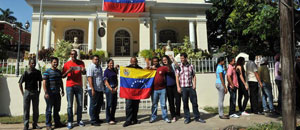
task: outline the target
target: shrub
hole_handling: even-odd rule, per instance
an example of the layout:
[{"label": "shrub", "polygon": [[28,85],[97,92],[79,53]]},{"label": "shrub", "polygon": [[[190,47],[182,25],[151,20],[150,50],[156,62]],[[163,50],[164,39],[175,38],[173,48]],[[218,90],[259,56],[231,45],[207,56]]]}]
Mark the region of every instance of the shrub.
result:
[{"label": "shrub", "polygon": [[72,49],[72,44],[69,42],[62,40],[63,41],[59,41],[56,45],[53,55],[58,58],[59,58],[60,61],[65,61],[69,59],[69,55]]},{"label": "shrub", "polygon": [[100,50],[96,50],[98,51],[92,51],[92,55],[98,55],[99,57],[102,61],[106,61],[108,58],[108,53],[106,51]]},{"label": "shrub", "polygon": [[146,59],[150,59],[154,57],[155,53],[151,50],[146,49],[139,52],[139,54],[140,56]]},{"label": "shrub", "polygon": [[53,54],[54,50],[53,48],[45,49],[44,47],[39,51],[38,56],[39,60],[41,60],[46,61],[47,60],[48,62]]},{"label": "shrub", "polygon": [[8,58],[7,53],[8,48],[9,50],[8,46],[10,42],[13,38],[11,36],[4,34],[1,32],[0,33],[0,59],[6,59]]}]

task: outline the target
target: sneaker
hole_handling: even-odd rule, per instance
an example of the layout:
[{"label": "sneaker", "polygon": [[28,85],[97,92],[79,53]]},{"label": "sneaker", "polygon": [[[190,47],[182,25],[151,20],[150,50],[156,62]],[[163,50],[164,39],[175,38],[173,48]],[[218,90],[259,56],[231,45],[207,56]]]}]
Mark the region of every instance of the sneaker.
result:
[{"label": "sneaker", "polygon": [[200,118],[194,120],[197,122],[204,123],[206,123],[206,121]]},{"label": "sneaker", "polygon": [[163,120],[167,123],[171,123],[172,122],[168,119]]},{"label": "sneaker", "polygon": [[37,125],[33,125],[33,128],[31,129],[41,129],[43,128]]},{"label": "sneaker", "polygon": [[243,116],[249,116],[250,114],[245,111],[240,114]]},{"label": "sneaker", "polygon": [[190,119],[185,119],[184,123],[187,124],[189,124],[190,123]]},{"label": "sneaker", "polygon": [[28,127],[24,127],[23,130],[29,130],[29,128]]},{"label": "sneaker", "polygon": [[73,127],[71,122],[68,122],[67,124],[67,128],[70,129],[74,128]]},{"label": "sneaker", "polygon": [[177,117],[174,117],[171,122],[173,123],[177,121],[176,118]]},{"label": "sneaker", "polygon": [[220,119],[231,119],[227,116],[226,116],[222,115],[224,116],[219,116]]},{"label": "sneaker", "polygon": [[109,124],[110,125],[114,125],[116,123],[114,121],[110,121]]},{"label": "sneaker", "polygon": [[150,123],[152,123],[156,120],[151,118],[149,122]]},{"label": "sneaker", "polygon": [[52,127],[51,126],[47,126],[46,129],[47,130],[52,130]]},{"label": "sneaker", "polygon": [[81,121],[77,124],[81,127],[84,127],[85,125],[83,121]]},{"label": "sneaker", "polygon": [[239,116],[235,114],[231,114],[230,117],[231,118],[239,118]]}]

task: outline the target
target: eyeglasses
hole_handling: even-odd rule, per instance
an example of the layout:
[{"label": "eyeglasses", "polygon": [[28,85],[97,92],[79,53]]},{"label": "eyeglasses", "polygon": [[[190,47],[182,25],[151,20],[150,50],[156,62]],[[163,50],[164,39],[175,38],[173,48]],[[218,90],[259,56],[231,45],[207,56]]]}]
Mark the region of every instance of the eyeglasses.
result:
[{"label": "eyeglasses", "polygon": [[69,54],[72,55],[76,55],[73,53]]}]

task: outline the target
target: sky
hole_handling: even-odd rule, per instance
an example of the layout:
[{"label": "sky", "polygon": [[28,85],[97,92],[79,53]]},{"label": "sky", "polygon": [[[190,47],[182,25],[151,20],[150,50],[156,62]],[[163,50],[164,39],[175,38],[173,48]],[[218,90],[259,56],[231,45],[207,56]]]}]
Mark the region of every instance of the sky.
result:
[{"label": "sky", "polygon": [[25,0],[0,0],[0,8],[4,9],[5,11],[8,7],[12,12],[14,12],[13,16],[16,17],[18,22],[22,22],[22,23],[24,26],[27,20],[28,20],[30,24],[30,26],[29,30],[31,30],[31,25],[32,25],[31,23],[32,19],[31,21],[32,11],[33,11],[32,7],[27,4]]}]

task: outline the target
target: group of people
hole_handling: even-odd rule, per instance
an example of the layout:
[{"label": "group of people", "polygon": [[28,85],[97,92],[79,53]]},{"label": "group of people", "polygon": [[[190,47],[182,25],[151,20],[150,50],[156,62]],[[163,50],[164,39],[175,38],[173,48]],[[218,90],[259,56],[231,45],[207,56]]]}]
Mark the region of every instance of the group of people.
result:
[{"label": "group of people", "polygon": [[[62,71],[61,72],[58,68],[59,59],[55,57],[51,57],[51,67],[42,73],[35,68],[36,62],[34,59],[29,59],[29,68],[21,77],[19,81],[19,85],[24,101],[24,130],[28,130],[29,126],[29,122],[30,102],[32,102],[33,112],[33,129],[42,129],[37,125],[39,114],[39,110],[38,106],[39,102],[39,97],[42,87],[45,94],[44,96],[46,104],[46,126],[47,130],[52,130],[52,122],[51,120],[53,108],[54,127],[57,128],[66,126],[65,124],[61,123],[59,113],[61,105],[61,97],[65,95],[62,78],[67,78],[66,82],[67,110],[68,115],[67,126],[68,130],[74,128],[73,121],[73,103],[75,95],[77,106],[77,125],[82,127],[86,125],[82,120],[83,94],[83,90],[82,75],[86,74],[88,83],[87,82],[88,92],[90,99],[90,104],[89,113],[91,126],[99,126],[103,121],[99,118],[100,111],[104,101],[104,93],[106,97],[106,122],[109,124],[116,124],[115,113],[117,104],[118,78],[118,65],[114,66],[114,62],[111,58],[107,62],[107,67],[103,73],[102,67],[100,65],[98,56],[94,55],[92,58],[92,62],[86,70],[83,62],[77,59],[77,51],[72,50],[70,54],[70,60],[64,64]],[[180,54],[181,63],[176,63],[173,57],[163,56],[161,60],[157,57],[152,58],[151,65],[147,63],[147,67],[143,68],[139,66],[137,58],[133,57],[130,59],[130,63],[127,67],[139,69],[149,69],[156,70],[156,73],[152,87],[152,91],[151,95],[152,105],[150,123],[156,122],[157,118],[158,102],[159,100],[162,112],[162,117],[165,122],[169,123],[177,121],[180,116],[181,97],[182,98],[184,109],[185,124],[191,123],[191,119],[189,107],[189,99],[191,100],[195,121],[198,122],[205,123],[206,121],[200,118],[200,114],[198,109],[196,89],[196,79],[195,72],[192,65],[188,62],[186,53]],[[126,120],[123,127],[139,123],[137,117],[140,100],[126,99]],[[166,103],[166,99],[168,99],[171,115],[171,119],[169,121]],[[23,89],[22,83],[25,83],[25,92]]]},{"label": "group of people", "polygon": [[[259,69],[255,62],[255,55],[249,54],[249,60],[246,65],[246,68],[244,68],[245,62],[245,57],[238,57],[237,60],[233,57],[228,57],[228,62],[227,71],[224,69],[225,59],[224,57],[220,57],[217,62],[216,75],[216,87],[218,91],[219,98],[218,103],[218,110],[220,119],[238,118],[241,116],[248,115],[250,114],[245,111],[247,106],[249,98],[250,96],[251,112],[255,114],[259,114],[270,113],[275,114],[275,109],[273,105],[273,99],[272,86],[270,78],[270,74],[268,66],[268,60],[265,58],[261,58]],[[278,100],[278,109],[280,112],[281,106],[281,78],[280,59],[280,55],[275,55],[275,81],[278,88],[279,93]],[[230,101],[229,115],[224,115],[223,108],[224,96],[228,91],[230,95]],[[236,100],[238,104],[239,111],[236,111]],[[262,96],[260,96],[259,87],[261,87],[262,92]],[[227,78],[228,85],[225,84],[225,78]]]}]

